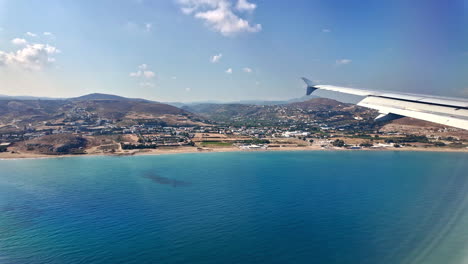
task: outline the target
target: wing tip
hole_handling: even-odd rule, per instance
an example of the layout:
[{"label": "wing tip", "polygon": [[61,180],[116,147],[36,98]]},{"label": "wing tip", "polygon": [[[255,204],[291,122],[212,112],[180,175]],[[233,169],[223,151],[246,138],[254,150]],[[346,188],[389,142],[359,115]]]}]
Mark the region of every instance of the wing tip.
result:
[{"label": "wing tip", "polygon": [[302,80],[309,86],[314,86],[313,82],[310,80],[304,77],[301,77]]},{"label": "wing tip", "polygon": [[304,77],[301,77],[301,79],[305,82],[307,86],[306,91],[306,95],[309,95],[317,89],[314,85],[312,81]]}]

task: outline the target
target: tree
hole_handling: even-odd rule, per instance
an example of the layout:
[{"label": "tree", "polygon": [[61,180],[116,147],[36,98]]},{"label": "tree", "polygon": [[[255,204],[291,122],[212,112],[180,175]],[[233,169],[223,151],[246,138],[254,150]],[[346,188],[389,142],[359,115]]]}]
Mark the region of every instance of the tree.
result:
[{"label": "tree", "polygon": [[359,145],[362,147],[371,147],[374,145],[370,142],[364,142]]},{"label": "tree", "polygon": [[344,147],[345,143],[343,140],[336,139],[336,140],[332,142],[332,145],[336,147]]}]

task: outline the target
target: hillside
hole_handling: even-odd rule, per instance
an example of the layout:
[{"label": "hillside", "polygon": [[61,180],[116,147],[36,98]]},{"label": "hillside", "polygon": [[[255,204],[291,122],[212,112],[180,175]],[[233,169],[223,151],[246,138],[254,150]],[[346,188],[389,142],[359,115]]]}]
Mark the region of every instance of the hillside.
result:
[{"label": "hillside", "polygon": [[339,102],[335,100],[324,98],[314,98],[306,101],[293,103],[289,104],[290,105],[288,106],[301,108],[307,110],[323,110],[327,109],[327,110],[342,106],[352,106],[350,105]]},{"label": "hillside", "polygon": [[78,101],[73,103],[74,107],[82,108],[89,112],[96,114],[102,118],[116,119],[135,118],[157,118],[163,115],[190,115],[187,112],[179,108],[165,104],[153,102],[145,101],[121,100],[86,100],[84,101]]},{"label": "hillside", "polygon": [[299,102],[277,105],[262,105],[240,104],[200,104],[183,107],[183,109],[202,116],[214,121],[223,123],[269,125],[286,125],[296,123],[305,123],[326,121],[330,124],[346,125],[358,122],[357,119],[361,119],[369,120],[376,116],[375,111],[364,108],[354,105],[341,103],[335,100],[320,98],[314,98],[303,102]]},{"label": "hillside", "polygon": [[63,100],[19,100],[16,99],[12,100],[0,100],[0,125],[29,125],[29,123],[33,123],[55,119],[63,117],[64,113],[71,107],[67,107],[68,102]]},{"label": "hillside", "polygon": [[78,101],[95,100],[129,100],[131,99],[120,96],[108,94],[96,93],[91,93],[93,94],[89,94],[81,96],[80,97],[70,98],[70,100]]},{"label": "hillside", "polygon": [[79,101],[98,100],[110,100],[129,101],[137,101],[152,102],[152,101],[144,99],[136,98],[129,98],[116,95],[109,94],[95,93],[91,93],[93,94],[89,94],[78,97],[68,99],[74,101]]},{"label": "hillside", "polygon": [[464,140],[468,140],[468,131],[466,130],[449,127],[439,124],[407,117],[398,119],[384,125],[379,131],[386,132],[396,132],[408,134],[419,135],[428,135],[432,137],[438,137],[442,138],[453,137],[458,138]]},{"label": "hillside", "polygon": [[40,154],[57,155],[72,154],[84,154],[84,151],[88,144],[88,140],[85,138],[80,136],[69,134],[62,134],[58,135],[47,135],[42,137],[20,142],[15,145],[14,150],[17,151],[26,152],[26,151],[35,153]]},{"label": "hillside", "polygon": [[36,100],[0,99],[0,132],[5,132],[25,129],[30,127],[39,128],[47,123],[51,124],[67,122],[93,122],[100,119],[106,119],[112,122],[122,122],[131,124],[135,124],[147,121],[173,125],[192,125],[200,123],[202,120],[195,115],[179,108],[165,104],[141,99],[131,99],[113,95],[95,94],[92,94],[70,99],[44,100]]}]

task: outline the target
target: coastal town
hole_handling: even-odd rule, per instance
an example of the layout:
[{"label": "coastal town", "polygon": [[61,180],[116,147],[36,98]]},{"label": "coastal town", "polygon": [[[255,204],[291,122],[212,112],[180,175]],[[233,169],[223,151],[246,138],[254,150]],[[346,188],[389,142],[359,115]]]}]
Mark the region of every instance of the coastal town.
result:
[{"label": "coastal town", "polygon": [[[29,115],[22,120],[17,117],[8,123],[4,121],[0,128],[0,152],[11,157],[20,156],[24,153],[50,155],[83,154],[109,154],[130,155],[142,153],[214,151],[285,150],[311,150],[326,149],[330,150],[393,149],[463,151],[467,150],[468,134],[462,130],[409,119],[405,121],[381,125],[374,122],[375,113],[358,107],[327,101],[316,100],[303,104],[264,106],[242,105],[219,105],[210,112],[203,112],[193,107],[187,111],[177,113],[153,115],[132,111],[128,113],[109,112],[105,115],[91,107],[74,105],[65,111],[54,114],[52,118],[37,118],[33,115]],[[124,100],[115,104],[126,104]],[[94,104],[100,101],[92,100]]]}]

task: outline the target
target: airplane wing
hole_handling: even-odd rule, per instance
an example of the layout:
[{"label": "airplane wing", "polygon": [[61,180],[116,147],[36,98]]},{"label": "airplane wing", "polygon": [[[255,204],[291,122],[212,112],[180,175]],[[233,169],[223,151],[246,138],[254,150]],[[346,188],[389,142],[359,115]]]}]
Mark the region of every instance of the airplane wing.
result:
[{"label": "airplane wing", "polygon": [[326,85],[314,85],[309,79],[302,78],[307,85],[307,96],[316,90],[325,90],[366,97],[356,105],[378,110],[380,114],[376,119],[378,121],[388,121],[404,117],[410,117],[427,121],[468,130],[468,99],[443,97],[394,92],[376,91]]}]

